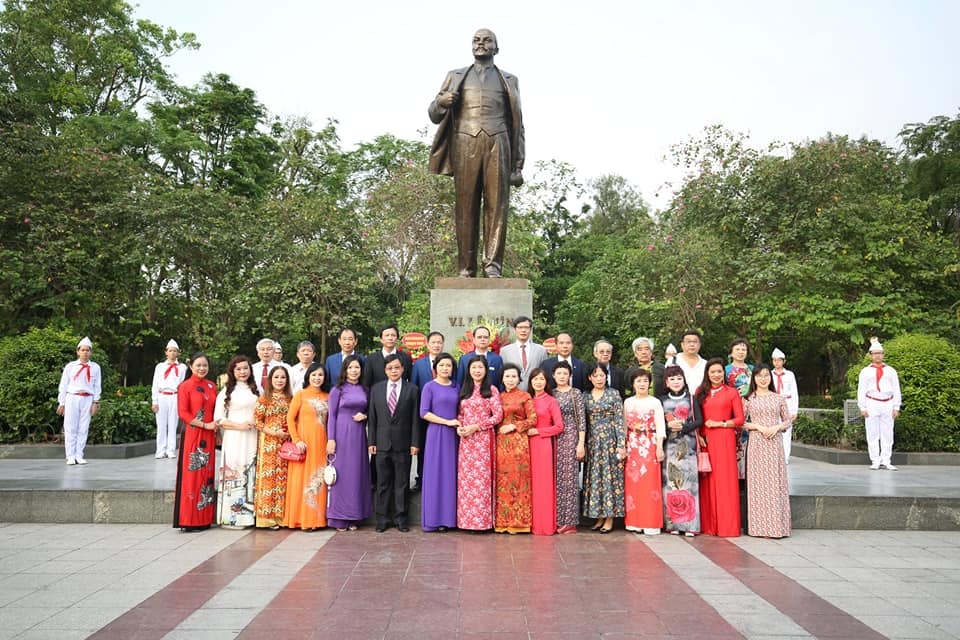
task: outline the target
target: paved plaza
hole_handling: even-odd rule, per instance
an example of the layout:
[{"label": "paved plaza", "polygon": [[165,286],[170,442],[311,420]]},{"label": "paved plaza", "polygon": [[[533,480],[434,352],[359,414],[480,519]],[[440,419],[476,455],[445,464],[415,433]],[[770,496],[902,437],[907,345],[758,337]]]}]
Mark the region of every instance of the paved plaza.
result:
[{"label": "paved plaza", "polygon": [[[0,522],[0,639],[141,638],[203,639],[250,638],[426,639],[435,638],[571,639],[590,638],[739,638],[788,640],[794,638],[960,638],[960,531],[796,529],[789,539],[641,536],[619,529],[607,536],[583,530],[574,535],[544,537],[465,533],[375,532],[368,526],[356,532],[244,531],[217,529],[187,535],[164,524],[46,524]],[[65,505],[91,493],[95,503],[116,490],[138,491],[159,501],[172,486],[176,464],[149,457],[126,460],[94,460],[85,467],[68,467],[58,460],[0,460],[0,492],[35,492],[36,504]],[[872,472],[862,466],[839,466],[794,458],[789,470],[792,496],[819,501],[843,495],[878,501],[874,508],[931,495],[956,500],[958,467],[910,466],[898,472]],[[956,509],[941,511],[941,521],[956,518]]]},{"label": "paved plaza", "polygon": [[398,638],[740,638],[785,640],[795,638],[960,638],[960,532],[798,530],[788,539],[641,536],[621,530],[607,536],[583,531],[575,535],[544,537],[458,533],[345,532],[234,531],[219,529],[187,535],[164,525],[0,524],[0,638],[173,638]]}]

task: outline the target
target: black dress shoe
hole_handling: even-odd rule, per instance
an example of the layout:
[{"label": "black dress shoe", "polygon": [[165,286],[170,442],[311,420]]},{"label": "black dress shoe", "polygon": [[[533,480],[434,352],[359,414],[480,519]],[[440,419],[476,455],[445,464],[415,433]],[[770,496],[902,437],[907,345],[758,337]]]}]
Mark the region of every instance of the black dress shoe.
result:
[{"label": "black dress shoe", "polygon": [[382,533],[386,531],[386,528],[387,527],[378,525],[375,530],[378,533]]},{"label": "black dress shoe", "polygon": [[401,532],[405,533],[410,531],[409,527],[407,525],[403,524],[404,525],[398,525],[398,531]]}]

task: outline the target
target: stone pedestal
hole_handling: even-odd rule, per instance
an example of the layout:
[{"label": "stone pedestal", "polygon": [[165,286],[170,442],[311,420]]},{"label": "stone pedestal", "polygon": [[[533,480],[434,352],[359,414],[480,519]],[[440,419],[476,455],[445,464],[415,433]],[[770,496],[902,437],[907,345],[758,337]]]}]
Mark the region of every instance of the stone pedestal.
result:
[{"label": "stone pedestal", "polygon": [[533,295],[527,279],[493,278],[438,278],[431,292],[430,331],[439,331],[444,335],[448,345],[454,344],[467,330],[471,330],[481,323],[490,323],[500,326],[510,326],[513,319],[519,315],[532,317]]}]

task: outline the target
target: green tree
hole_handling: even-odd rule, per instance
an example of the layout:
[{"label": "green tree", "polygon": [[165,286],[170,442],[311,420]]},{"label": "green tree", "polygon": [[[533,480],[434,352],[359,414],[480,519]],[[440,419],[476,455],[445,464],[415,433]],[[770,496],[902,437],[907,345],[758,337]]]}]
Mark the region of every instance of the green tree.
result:
[{"label": "green tree", "polygon": [[50,133],[56,133],[67,120],[85,116],[117,116],[132,110],[152,95],[169,90],[174,85],[163,61],[179,50],[197,48],[195,37],[189,33],[180,34],[146,20],[133,20],[131,4],[116,0],[6,0],[0,16],[0,122],[21,121],[37,124]]},{"label": "green tree", "polygon": [[4,259],[6,276],[0,285],[0,332],[15,333],[58,319],[67,320],[84,333],[94,335],[112,352],[125,331],[128,305],[141,291],[139,237],[142,219],[131,194],[144,184],[142,169],[125,158],[93,148],[77,148],[58,138],[48,136],[34,126],[17,124],[0,130],[0,258]]},{"label": "green tree", "polygon": [[906,124],[899,134],[906,150],[907,182],[907,195],[928,201],[928,211],[933,227],[960,242],[960,112],[957,117],[937,116],[924,123]]},{"label": "green tree", "polygon": [[253,90],[240,88],[225,74],[206,74],[196,88],[176,88],[170,101],[152,103],[149,107],[156,129],[157,161],[161,171],[183,185],[198,185],[239,195],[258,198],[270,192],[277,181],[276,169],[280,160],[278,143],[267,130],[266,109],[257,99]]},{"label": "green tree", "polygon": [[749,336],[756,351],[764,352],[770,338],[779,334],[816,335],[831,367],[833,384],[841,384],[847,367],[868,334],[897,333],[914,326],[933,326],[944,323],[944,301],[957,299],[942,274],[953,253],[924,223],[924,202],[903,198],[903,174],[899,171],[894,152],[880,142],[836,136],[761,152],[748,148],[745,139],[721,130],[709,130],[704,140],[679,149],[684,166],[700,169],[685,182],[664,218],[672,234],[693,245],[710,236],[720,239],[725,284],[713,294],[718,323],[711,325],[710,332]]}]

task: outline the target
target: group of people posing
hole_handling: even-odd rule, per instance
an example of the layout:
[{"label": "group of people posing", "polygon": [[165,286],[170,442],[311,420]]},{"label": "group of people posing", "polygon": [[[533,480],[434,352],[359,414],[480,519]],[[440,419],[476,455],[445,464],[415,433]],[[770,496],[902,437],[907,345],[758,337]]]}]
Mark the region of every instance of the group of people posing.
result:
[{"label": "group of people posing", "polygon": [[[380,330],[381,349],[365,357],[354,352],[356,333],[347,328],[339,334],[340,351],[317,364],[312,343],[299,344],[297,366],[274,361],[274,342],[266,337],[257,344],[259,363],[237,355],[228,365],[222,391],[208,378],[209,360],[201,353],[190,359],[190,376],[174,387],[178,418],[184,423],[179,456],[174,525],[187,531],[220,526],[355,530],[373,515],[376,531],[408,531],[410,489],[421,489],[420,525],[424,531],[467,530],[548,535],[575,533],[582,517],[590,518],[591,530],[609,533],[618,517],[635,533],[736,536],[741,533],[740,480],[746,479],[749,535],[771,537],[790,536],[791,524],[784,441],[796,412],[796,380],[783,368],[784,353],[774,350],[774,367],[746,364],[746,341],[733,342],[730,361],[700,357],[700,333],[691,330],[682,337],[682,351],[661,364],[653,359],[653,341],[640,337],[632,344],[636,361],[624,371],[611,364],[613,348],[606,340],[594,344],[594,361],[587,364],[574,357],[570,335],[557,335],[555,357],[531,340],[532,320],[521,316],[514,321],[516,340],[495,353],[489,349],[490,331],[482,325],[473,332],[474,349],[457,359],[445,351],[443,334],[429,334],[426,355],[415,362],[397,347],[399,332],[393,324]],[[304,458],[293,462],[279,453],[287,440]],[[336,467],[337,482],[329,487],[322,477],[328,464]],[[168,360],[156,367],[160,378],[177,360],[168,348]],[[219,473],[214,467],[218,433],[222,438]],[[416,487],[409,486],[414,458],[418,465]],[[169,454],[160,444],[158,428],[158,458]]]}]

